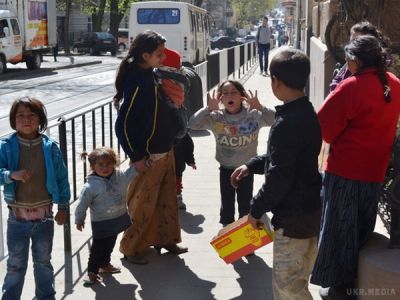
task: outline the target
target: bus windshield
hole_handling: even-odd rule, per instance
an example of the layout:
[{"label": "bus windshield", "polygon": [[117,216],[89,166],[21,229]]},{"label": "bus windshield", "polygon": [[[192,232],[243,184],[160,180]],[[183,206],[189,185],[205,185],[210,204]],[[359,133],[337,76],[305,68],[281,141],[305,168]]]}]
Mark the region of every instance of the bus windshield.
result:
[{"label": "bus windshield", "polygon": [[137,11],[137,20],[138,24],[180,24],[180,13],[179,9],[173,8],[139,8]]}]

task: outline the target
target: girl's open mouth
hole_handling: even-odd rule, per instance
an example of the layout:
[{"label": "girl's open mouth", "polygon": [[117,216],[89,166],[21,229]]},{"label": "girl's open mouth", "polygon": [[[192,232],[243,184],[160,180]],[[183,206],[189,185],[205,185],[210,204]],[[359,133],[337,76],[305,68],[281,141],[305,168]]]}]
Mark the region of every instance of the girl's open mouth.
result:
[{"label": "girl's open mouth", "polygon": [[234,101],[230,100],[229,102],[228,100],[228,105],[233,105],[234,103]]}]

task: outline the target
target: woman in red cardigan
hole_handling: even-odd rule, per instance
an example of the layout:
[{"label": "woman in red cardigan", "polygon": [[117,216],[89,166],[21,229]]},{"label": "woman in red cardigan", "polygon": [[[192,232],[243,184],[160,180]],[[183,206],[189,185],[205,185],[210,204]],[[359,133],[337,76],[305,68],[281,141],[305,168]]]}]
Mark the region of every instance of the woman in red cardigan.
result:
[{"label": "woman in red cardigan", "polygon": [[386,71],[385,56],[377,39],[371,36],[359,36],[350,42],[345,48],[347,64],[352,76],[341,82],[334,91],[329,94],[318,114],[324,140],[331,145],[325,172],[323,208],[319,241],[319,251],[310,282],[324,287],[320,292],[322,299],[332,299],[340,295],[352,300],[351,290],[357,277],[358,257],[360,249],[367,241],[374,229],[381,184],[383,181],[393,145],[400,108],[400,81],[391,73]]}]

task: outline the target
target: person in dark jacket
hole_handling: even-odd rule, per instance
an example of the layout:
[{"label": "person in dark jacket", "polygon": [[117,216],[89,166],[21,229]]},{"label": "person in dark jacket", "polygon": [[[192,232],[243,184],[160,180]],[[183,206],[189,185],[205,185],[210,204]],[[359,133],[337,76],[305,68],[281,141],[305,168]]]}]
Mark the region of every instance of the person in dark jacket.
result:
[{"label": "person in dark jacket", "polygon": [[182,182],[183,173],[187,165],[191,166],[195,171],[196,167],[194,155],[194,144],[191,137],[188,132],[182,139],[179,139],[177,143],[174,147],[174,152],[176,172],[177,197],[178,207],[180,209],[186,209],[186,205],[183,201],[182,192],[183,187]]},{"label": "person in dark jacket", "polygon": [[320,198],[321,178],[318,168],[318,157],[322,142],[321,131],[317,117],[312,105],[303,92],[310,72],[310,63],[308,58],[303,52],[293,49],[288,49],[280,52],[274,56],[270,64],[271,84],[274,95],[285,104],[276,107],[276,119],[270,131],[266,155],[254,157],[250,161],[236,169],[231,175],[231,182],[234,187],[238,185],[238,181],[251,173],[260,174],[265,174],[265,181],[257,195],[253,197],[249,217],[250,222],[255,229],[262,225],[260,219],[263,214],[269,211],[273,213],[272,223],[275,230],[275,236],[273,248],[273,270],[272,283],[274,299],[278,300],[297,299],[313,299],[308,289],[308,281],[317,253],[317,237],[321,214],[321,202]]},{"label": "person in dark jacket", "polygon": [[134,165],[138,174],[129,186],[127,196],[128,210],[133,222],[131,226],[126,230],[121,241],[120,250],[131,263],[145,264],[149,261],[143,255],[151,245],[160,254],[162,247],[171,253],[180,254],[189,251],[177,245],[181,240],[179,218],[177,203],[173,146],[178,134],[181,130],[178,117],[178,109],[174,103],[168,100],[160,91],[154,68],[159,67],[164,58],[165,38],[155,32],[149,30],[137,35],[132,44],[126,57],[122,60],[117,75],[115,84],[117,92],[114,98],[114,104],[119,107],[120,99],[123,99],[115,125],[115,131],[122,148]]}]

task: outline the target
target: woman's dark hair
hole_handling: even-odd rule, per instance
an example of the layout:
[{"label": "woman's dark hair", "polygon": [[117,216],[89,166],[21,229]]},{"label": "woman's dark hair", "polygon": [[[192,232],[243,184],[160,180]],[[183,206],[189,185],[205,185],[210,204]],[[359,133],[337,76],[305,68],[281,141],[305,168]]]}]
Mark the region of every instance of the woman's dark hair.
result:
[{"label": "woman's dark hair", "polygon": [[386,56],[384,52],[378,39],[372,36],[368,35],[360,35],[349,42],[345,47],[345,54],[347,59],[354,60],[358,60],[361,64],[361,69],[357,71],[361,71],[367,68],[375,67],[378,71],[378,77],[384,88],[384,96],[386,101],[389,102],[391,101],[390,88],[387,81],[386,74]]},{"label": "woman's dark hair", "polygon": [[13,103],[9,113],[9,119],[10,125],[12,129],[16,130],[16,117],[17,111],[20,105],[24,106],[28,108],[35,114],[39,117],[39,133],[44,132],[47,128],[48,121],[47,118],[47,112],[45,107],[43,103],[39,100],[32,97],[27,96],[16,99]]},{"label": "woman's dark hair", "polygon": [[300,50],[294,49],[284,49],[286,50],[279,51],[272,59],[269,67],[271,78],[276,78],[284,83],[288,87],[293,89],[302,90],[305,88],[310,72],[310,61],[306,54]]},{"label": "woman's dark hair", "polygon": [[221,96],[223,86],[228,83],[231,83],[240,93],[242,97],[244,97],[246,96],[246,92],[244,87],[239,81],[233,80],[224,80],[219,86],[217,91],[219,96],[220,94]]},{"label": "woman's dark hair", "polygon": [[91,153],[83,152],[80,155],[80,156],[82,160],[88,159],[91,168],[93,171],[95,165],[99,159],[105,159],[109,160],[115,164],[113,165],[116,165],[118,161],[117,156],[115,152],[112,148],[106,147],[99,147],[90,152]]},{"label": "woman's dark hair", "polygon": [[383,48],[389,48],[391,44],[391,43],[390,39],[386,36],[379,30],[374,25],[367,21],[363,21],[356,24],[352,26],[351,31],[357,33],[361,35],[369,35],[373,36],[378,39],[378,40]]},{"label": "woman's dark hair", "polygon": [[123,88],[125,76],[129,70],[130,66],[136,63],[144,63],[143,56],[144,53],[151,53],[155,51],[158,47],[166,42],[166,39],[161,35],[156,32],[150,30],[146,30],[145,32],[139,33],[133,41],[125,58],[121,62],[117,74],[115,82],[116,92],[114,99],[122,100],[123,94]]}]

